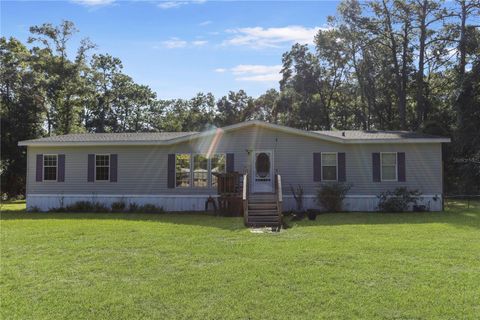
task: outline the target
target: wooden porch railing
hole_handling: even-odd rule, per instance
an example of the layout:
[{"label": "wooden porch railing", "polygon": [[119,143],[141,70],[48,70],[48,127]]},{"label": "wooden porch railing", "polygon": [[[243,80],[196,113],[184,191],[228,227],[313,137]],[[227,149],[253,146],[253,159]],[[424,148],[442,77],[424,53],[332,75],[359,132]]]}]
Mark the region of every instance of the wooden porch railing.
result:
[{"label": "wooden porch railing", "polygon": [[277,173],[275,177],[275,186],[276,196],[277,208],[277,212],[279,219],[279,221],[281,221],[282,215],[282,208],[283,200],[282,185],[281,176]]},{"label": "wooden porch railing", "polygon": [[248,172],[245,172],[245,173],[243,176],[242,196],[243,207],[244,223],[246,226],[248,222]]}]

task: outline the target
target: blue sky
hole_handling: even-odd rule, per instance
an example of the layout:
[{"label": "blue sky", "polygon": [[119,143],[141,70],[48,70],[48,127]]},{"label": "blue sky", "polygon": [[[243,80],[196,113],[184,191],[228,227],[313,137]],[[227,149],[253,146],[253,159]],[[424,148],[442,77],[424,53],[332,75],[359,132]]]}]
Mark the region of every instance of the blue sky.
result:
[{"label": "blue sky", "polygon": [[122,60],[125,73],[133,77],[137,83],[149,85],[157,94],[159,98],[191,98],[198,92],[211,92],[218,98],[232,90],[244,89],[250,95],[256,97],[270,88],[278,88],[279,71],[282,53],[288,50],[294,42],[309,43],[318,28],[325,27],[326,17],[335,13],[337,1],[298,2],[248,1],[235,2],[213,1],[183,1],[171,2],[149,1],[80,0],[76,1],[1,1],[1,36],[13,36],[25,42],[29,35],[28,27],[46,22],[58,24],[63,20],[72,20],[80,31],[74,40],[73,46],[83,37],[88,37],[99,46],[95,53],[108,53]]}]

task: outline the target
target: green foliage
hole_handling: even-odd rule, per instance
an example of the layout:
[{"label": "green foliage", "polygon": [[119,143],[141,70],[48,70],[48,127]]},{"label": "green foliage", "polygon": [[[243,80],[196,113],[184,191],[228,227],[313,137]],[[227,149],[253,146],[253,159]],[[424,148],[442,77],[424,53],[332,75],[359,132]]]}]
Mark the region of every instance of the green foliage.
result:
[{"label": "green foliage", "polygon": [[157,207],[156,205],[150,204],[139,205],[135,203],[130,203],[128,208],[128,212],[133,213],[153,213],[162,214],[166,213],[163,207]]},{"label": "green foliage", "polygon": [[164,207],[158,207],[152,204],[143,204],[145,205],[139,206],[138,211],[138,212],[143,213],[151,213],[164,214],[165,212],[166,211],[162,208]]},{"label": "green foliage", "polygon": [[418,197],[422,195],[418,190],[409,190],[405,187],[399,187],[393,191],[389,191],[383,192],[378,196],[379,200],[378,206],[378,210],[384,212],[403,212],[408,211],[411,205],[415,205],[418,201]]},{"label": "green foliage", "polygon": [[130,203],[128,207],[128,212],[132,213],[134,212],[138,212],[139,210],[139,205],[135,203]]},{"label": "green foliage", "polygon": [[339,183],[328,183],[320,186],[317,192],[317,201],[321,206],[325,210],[329,212],[337,212],[342,211],[342,203],[346,195],[351,188],[351,184]]},{"label": "green foliage", "polygon": [[65,212],[89,212],[102,213],[106,213],[110,212],[110,208],[102,203],[96,202],[82,201],[78,201],[74,203],[63,207],[63,206],[55,208],[50,209],[49,212],[56,212],[60,213]]},{"label": "green foliage", "polygon": [[116,201],[111,204],[111,211],[114,212],[122,212],[126,211],[127,207],[126,203],[123,201]]}]

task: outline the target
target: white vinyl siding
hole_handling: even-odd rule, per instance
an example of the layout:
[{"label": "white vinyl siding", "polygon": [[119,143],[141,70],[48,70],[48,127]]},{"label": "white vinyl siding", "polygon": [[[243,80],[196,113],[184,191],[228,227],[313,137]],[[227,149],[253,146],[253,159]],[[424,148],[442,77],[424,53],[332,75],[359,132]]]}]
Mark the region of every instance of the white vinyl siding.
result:
[{"label": "white vinyl siding", "polygon": [[[216,188],[168,188],[168,154],[207,154],[213,148],[209,139],[197,139],[170,146],[96,146],[84,147],[80,146],[60,147],[28,147],[27,194],[83,194],[87,195],[114,194],[176,195],[216,195]],[[252,150],[272,149],[275,158],[274,167],[282,177],[283,193],[290,196],[290,185],[303,187],[306,195],[315,195],[320,183],[312,180],[313,168],[312,153],[331,152],[343,152],[347,153],[346,173],[349,181],[352,185],[349,195],[377,195],[386,190],[392,190],[399,186],[396,181],[379,183],[372,183],[372,152],[404,152],[408,154],[406,169],[410,177],[402,186],[413,189],[418,189],[424,194],[442,194],[442,164],[441,143],[407,144],[395,144],[348,145],[322,141],[276,131],[252,127],[246,127],[241,129],[223,134],[215,145],[214,154],[234,153],[235,170],[241,173],[247,170],[251,172]],[[118,176],[123,178],[115,184],[97,183],[88,183],[86,176],[88,169],[87,154],[100,153],[118,154],[122,161],[122,165],[118,167]],[[64,183],[36,183],[36,154],[65,154],[69,160],[65,175],[69,177]]]}]

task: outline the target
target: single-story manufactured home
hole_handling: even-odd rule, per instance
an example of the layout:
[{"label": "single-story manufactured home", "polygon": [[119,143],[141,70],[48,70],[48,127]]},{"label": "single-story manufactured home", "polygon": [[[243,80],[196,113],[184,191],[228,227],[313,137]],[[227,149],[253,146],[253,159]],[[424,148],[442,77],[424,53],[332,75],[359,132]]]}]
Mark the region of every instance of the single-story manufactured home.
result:
[{"label": "single-story manufactured home", "polygon": [[[110,204],[119,200],[141,204],[154,204],[168,211],[181,211],[204,210],[206,199],[217,196],[217,172],[238,172],[246,177],[245,197],[254,199],[255,195],[281,193],[284,211],[296,207],[290,186],[301,186],[304,190],[304,208],[317,208],[316,194],[320,185],[333,182],[346,182],[352,186],[344,201],[344,209],[352,211],[376,211],[379,193],[403,186],[412,189],[418,189],[422,194],[422,202],[432,210],[442,210],[442,143],[451,141],[447,138],[405,131],[306,131],[259,121],[247,121],[233,125],[200,132],[118,133],[68,134],[18,142],[20,146],[26,146],[28,155],[27,167],[26,198],[28,208],[36,207],[43,210],[80,201],[95,201]],[[276,175],[281,177],[280,191],[277,179]]]}]

